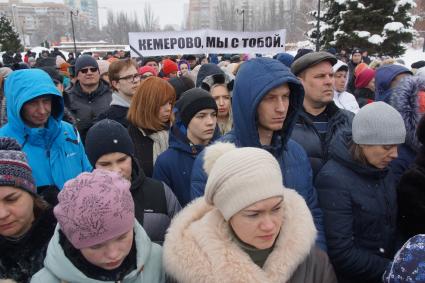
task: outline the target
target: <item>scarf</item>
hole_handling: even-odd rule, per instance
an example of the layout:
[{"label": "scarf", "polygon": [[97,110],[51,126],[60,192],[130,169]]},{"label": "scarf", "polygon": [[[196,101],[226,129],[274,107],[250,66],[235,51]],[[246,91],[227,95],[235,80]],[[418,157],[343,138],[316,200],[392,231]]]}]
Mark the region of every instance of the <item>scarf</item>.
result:
[{"label": "scarf", "polygon": [[148,137],[153,140],[154,144],[153,145],[153,164],[155,164],[157,157],[166,150],[168,149],[169,144],[168,142],[169,138],[169,134],[168,130],[163,130],[151,133],[146,133],[144,129],[139,128],[143,135]]}]

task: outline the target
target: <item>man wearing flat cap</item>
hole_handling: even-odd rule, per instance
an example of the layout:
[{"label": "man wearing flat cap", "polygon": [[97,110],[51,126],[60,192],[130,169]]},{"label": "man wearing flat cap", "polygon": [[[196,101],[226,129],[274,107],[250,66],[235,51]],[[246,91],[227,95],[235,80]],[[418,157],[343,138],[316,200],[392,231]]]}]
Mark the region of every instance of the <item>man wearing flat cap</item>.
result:
[{"label": "man wearing flat cap", "polygon": [[333,101],[334,90],[333,89],[333,71],[332,67],[337,61],[335,56],[327,52],[313,52],[304,55],[293,62],[291,70],[298,78],[304,87],[305,93],[302,109],[291,137],[301,145],[307,153],[313,170],[313,176],[315,177],[321,168],[328,159],[328,149],[334,138],[340,131],[345,130],[351,131],[351,124],[354,114],[346,110],[338,108]]}]

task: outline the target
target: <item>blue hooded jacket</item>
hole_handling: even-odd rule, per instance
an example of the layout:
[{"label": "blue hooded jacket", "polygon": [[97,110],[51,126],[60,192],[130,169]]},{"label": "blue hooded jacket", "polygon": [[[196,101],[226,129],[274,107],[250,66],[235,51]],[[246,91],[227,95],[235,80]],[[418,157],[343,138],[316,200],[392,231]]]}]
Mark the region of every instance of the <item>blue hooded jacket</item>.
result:
[{"label": "blue hooded jacket", "polygon": [[[244,63],[241,67],[236,77],[233,91],[232,104],[234,123],[234,128],[219,140],[233,143],[239,147],[254,147],[266,149],[275,156],[281,167],[285,187],[294,189],[304,198],[312,213],[318,233],[317,243],[322,249],[326,249],[326,244],[322,219],[322,212],[318,205],[316,190],[313,186],[312,171],[308,158],[303,148],[297,143],[289,138],[296,122],[299,112],[303,105],[304,91],[301,84],[285,65],[278,61],[268,58],[257,58]],[[267,146],[261,145],[257,126],[257,108],[264,96],[271,90],[286,83],[290,86],[290,101],[284,125],[281,131],[274,133],[271,145]],[[202,196],[204,193],[207,176],[203,168],[203,153],[196,159],[192,173],[191,194],[192,199]]]},{"label": "blue hooded jacket", "polygon": [[407,73],[412,75],[411,71],[409,71],[406,67],[399,65],[392,64],[390,65],[385,65],[377,69],[375,76],[375,84],[376,88],[375,95],[375,101],[383,101],[389,104],[391,99],[392,91],[393,93],[393,88],[391,88],[391,83],[394,79],[394,78],[400,74]]},{"label": "blue hooded jacket", "polygon": [[[77,130],[70,124],[62,121],[64,109],[63,99],[61,95],[46,72],[38,69],[30,69],[13,72],[9,75],[5,85],[5,92],[7,103],[7,107],[8,123],[0,129],[0,136],[7,136],[16,139],[22,146],[24,152],[25,152],[35,180],[37,187],[49,185],[54,185],[61,189],[66,181],[75,177],[82,172],[87,171],[91,171],[92,167],[89,162],[86,155]],[[45,127],[43,128],[32,128],[26,125],[22,119],[21,115],[21,111],[25,103],[33,99],[46,94],[52,95],[52,99],[51,114]]]},{"label": "blue hooded jacket", "polygon": [[182,124],[178,122],[179,126],[176,124],[170,129],[169,140],[169,148],[161,154],[158,157],[155,163],[153,174],[154,179],[162,181],[168,185],[174,193],[183,208],[191,199],[190,196],[190,178],[193,164],[197,155],[203,150],[204,146],[202,145],[192,145],[185,135],[182,131],[182,129],[186,130]]}]

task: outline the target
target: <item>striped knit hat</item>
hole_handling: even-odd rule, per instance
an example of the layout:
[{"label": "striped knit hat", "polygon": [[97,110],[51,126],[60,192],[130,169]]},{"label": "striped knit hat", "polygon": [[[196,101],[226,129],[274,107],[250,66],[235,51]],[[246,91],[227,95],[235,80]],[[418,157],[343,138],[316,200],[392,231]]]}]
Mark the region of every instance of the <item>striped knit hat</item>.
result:
[{"label": "striped knit hat", "polygon": [[10,186],[22,189],[36,196],[36,189],[32,174],[31,168],[29,166],[26,159],[25,153],[21,151],[21,147],[13,138],[2,137],[0,140],[0,186]]}]

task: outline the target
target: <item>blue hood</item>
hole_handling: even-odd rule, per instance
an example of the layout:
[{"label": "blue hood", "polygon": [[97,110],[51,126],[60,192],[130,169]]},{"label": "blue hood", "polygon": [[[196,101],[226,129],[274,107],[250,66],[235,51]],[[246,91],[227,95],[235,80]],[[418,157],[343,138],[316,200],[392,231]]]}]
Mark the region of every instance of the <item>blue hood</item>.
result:
[{"label": "blue hood", "polygon": [[392,65],[385,65],[377,69],[375,76],[375,84],[376,88],[375,95],[375,101],[383,101],[389,103],[391,98],[392,90],[390,87],[392,82],[396,76],[403,73],[407,73],[412,74],[406,67],[399,65],[390,64]]},{"label": "blue hood", "polygon": [[290,90],[290,102],[287,115],[282,129],[279,134],[282,136],[282,145],[285,146],[291,134],[303,104],[304,94],[304,89],[299,81],[284,64],[277,60],[268,58],[256,58],[242,64],[237,74],[234,85],[232,101],[232,107],[234,128],[234,132],[240,146],[262,147],[259,138],[257,126],[257,109],[259,104],[265,95],[271,90],[283,84],[288,83]]},{"label": "blue hood", "polygon": [[5,84],[5,92],[7,103],[7,107],[8,125],[22,135],[29,130],[22,119],[20,113],[24,104],[30,100],[43,95],[48,94],[53,95],[52,104],[52,111],[48,123],[48,128],[55,121],[59,122],[62,120],[64,109],[63,99],[59,91],[58,91],[49,75],[44,71],[37,69],[29,69],[25,70],[13,71],[8,77]]}]

